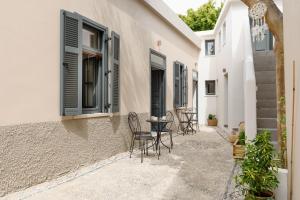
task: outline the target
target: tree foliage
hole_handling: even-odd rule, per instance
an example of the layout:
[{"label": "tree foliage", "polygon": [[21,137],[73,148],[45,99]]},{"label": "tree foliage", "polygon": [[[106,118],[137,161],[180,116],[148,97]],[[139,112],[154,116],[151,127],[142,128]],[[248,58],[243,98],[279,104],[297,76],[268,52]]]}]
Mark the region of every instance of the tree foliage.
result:
[{"label": "tree foliage", "polygon": [[209,0],[209,2],[207,3],[202,5],[202,6],[195,10],[194,9],[190,9],[187,11],[187,15],[179,15],[180,18],[194,31],[199,31],[212,30],[214,27],[221,11],[222,6],[220,7],[216,7],[216,5],[215,0]]}]

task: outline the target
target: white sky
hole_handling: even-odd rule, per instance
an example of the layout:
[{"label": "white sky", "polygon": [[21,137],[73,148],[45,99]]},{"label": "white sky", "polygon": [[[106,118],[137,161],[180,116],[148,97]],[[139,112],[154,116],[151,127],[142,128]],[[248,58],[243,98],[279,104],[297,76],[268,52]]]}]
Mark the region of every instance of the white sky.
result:
[{"label": "white sky", "polygon": [[[175,13],[180,14],[186,14],[186,12],[189,8],[193,8],[194,9],[199,7],[203,4],[209,1],[207,0],[163,0]],[[219,0],[215,1],[217,2],[221,1]]]}]

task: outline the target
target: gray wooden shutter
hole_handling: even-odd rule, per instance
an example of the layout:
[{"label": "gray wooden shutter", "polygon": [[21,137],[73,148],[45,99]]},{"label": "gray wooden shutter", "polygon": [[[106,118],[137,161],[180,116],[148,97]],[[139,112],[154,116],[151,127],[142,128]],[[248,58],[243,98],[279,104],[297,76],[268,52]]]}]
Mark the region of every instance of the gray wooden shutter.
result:
[{"label": "gray wooden shutter", "polygon": [[111,36],[112,38],[112,112],[119,112],[120,102],[120,36],[116,33],[114,32],[113,31]]},{"label": "gray wooden shutter", "polygon": [[101,91],[103,88],[103,94],[104,108],[104,112],[109,112],[109,107],[110,109],[111,105],[109,101],[109,89],[108,91],[109,85],[109,76],[110,72],[108,66],[108,44],[109,42],[108,35],[106,32],[104,36],[105,38],[104,49],[104,78],[103,82],[104,86],[102,89],[100,86],[99,91],[100,95],[102,91]]},{"label": "gray wooden shutter", "polygon": [[81,18],[78,14],[72,13],[65,11],[61,11],[61,115],[78,115],[82,113],[82,56],[81,38],[82,22]]},{"label": "gray wooden shutter", "polygon": [[173,88],[174,96],[173,94],[174,102],[174,107],[177,108],[175,107],[179,107],[181,106],[180,103],[181,105],[180,98],[180,89],[181,91],[180,84],[180,64],[176,62],[174,62],[173,77]]},{"label": "gray wooden shutter", "polygon": [[183,81],[184,79],[183,86],[183,105],[186,106],[188,105],[188,70],[187,65],[183,71]]}]

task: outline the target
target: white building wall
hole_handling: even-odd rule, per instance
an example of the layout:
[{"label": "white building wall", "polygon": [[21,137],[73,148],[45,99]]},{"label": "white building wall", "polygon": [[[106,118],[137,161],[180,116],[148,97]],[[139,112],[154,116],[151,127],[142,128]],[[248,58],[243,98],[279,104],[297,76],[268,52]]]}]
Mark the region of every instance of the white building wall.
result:
[{"label": "white building wall", "polygon": [[[198,109],[199,117],[199,123],[202,125],[206,124],[206,120],[209,114],[212,114],[217,115],[216,103],[217,99],[217,95],[210,96],[206,95],[205,81],[208,80],[216,80],[217,78],[216,63],[216,57],[214,56],[206,56],[205,53],[205,40],[215,39],[211,36],[207,36],[209,37],[204,37],[203,40],[201,47],[202,50],[199,57],[198,66],[199,75],[198,88],[198,95],[199,95],[198,99],[199,105]],[[216,94],[218,94],[218,91],[216,91]]]},{"label": "white building wall", "polygon": [[[243,31],[243,27],[247,22],[249,25],[248,13],[248,9],[241,1],[231,0],[226,3],[214,30],[197,33],[202,41],[202,54],[199,59],[199,90],[204,89],[204,92],[199,91],[199,106],[200,104],[199,114],[200,124],[204,124],[206,120],[209,111],[214,110],[219,121],[218,126],[224,129],[224,125],[228,125],[229,132],[233,128],[237,128],[240,122],[244,120],[244,100],[243,77],[243,64],[245,60],[243,42],[245,35]],[[204,95],[205,91],[205,80],[209,80],[214,77],[216,81],[216,90],[217,92],[215,97],[207,97]],[[205,40],[215,38],[216,54],[215,56],[205,56]],[[225,43],[223,37],[224,31],[224,23],[226,23],[226,41]],[[228,77],[228,93],[226,94],[226,77]],[[221,42],[219,35],[220,30],[221,32]],[[229,99],[226,101],[226,96]],[[212,74],[214,72],[217,74]]]},{"label": "white building wall", "polygon": [[[284,29],[285,61],[285,82],[286,102],[286,106],[287,132],[288,144],[287,142],[288,152],[289,182],[289,200],[300,200],[300,192],[299,188],[300,182],[300,131],[299,127],[300,121],[300,108],[299,104],[300,100],[299,92],[300,80],[300,72],[299,68],[300,64],[300,53],[299,49],[300,45],[300,37],[299,39],[300,31],[299,21],[300,17],[300,0],[286,0],[283,5],[284,15]],[[295,83],[294,116],[294,122],[293,120],[293,74],[295,77]],[[293,73],[293,62],[295,62],[295,73]],[[294,130],[292,125],[294,123]],[[293,161],[293,164],[290,162]]]}]

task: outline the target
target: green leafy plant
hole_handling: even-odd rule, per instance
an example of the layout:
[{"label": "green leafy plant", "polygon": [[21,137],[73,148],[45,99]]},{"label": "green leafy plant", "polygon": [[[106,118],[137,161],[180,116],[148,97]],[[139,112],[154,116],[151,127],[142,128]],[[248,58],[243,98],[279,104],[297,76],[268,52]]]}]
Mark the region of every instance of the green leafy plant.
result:
[{"label": "green leafy plant", "polygon": [[216,7],[216,5],[215,0],[209,0],[207,3],[202,5],[202,6],[195,10],[194,9],[190,9],[187,11],[187,15],[179,15],[180,18],[194,31],[199,31],[212,30],[214,27],[216,23],[222,8],[223,3],[220,7]]},{"label": "green leafy plant", "polygon": [[246,140],[245,131],[243,130],[241,130],[239,134],[239,138],[238,143],[240,145],[245,145]]},{"label": "green leafy plant", "polygon": [[254,140],[246,144],[246,152],[245,157],[241,164],[241,171],[236,178],[237,186],[241,187],[243,192],[249,200],[255,200],[255,197],[265,197],[278,186],[278,181],[277,176],[278,170],[276,161],[274,159],[276,155],[274,147],[271,141],[271,132],[266,130],[265,129],[262,133],[258,134]]},{"label": "green leafy plant", "polygon": [[210,114],[208,116],[209,121],[210,120],[216,120],[216,115]]}]

